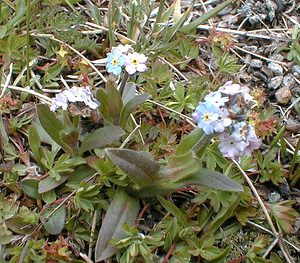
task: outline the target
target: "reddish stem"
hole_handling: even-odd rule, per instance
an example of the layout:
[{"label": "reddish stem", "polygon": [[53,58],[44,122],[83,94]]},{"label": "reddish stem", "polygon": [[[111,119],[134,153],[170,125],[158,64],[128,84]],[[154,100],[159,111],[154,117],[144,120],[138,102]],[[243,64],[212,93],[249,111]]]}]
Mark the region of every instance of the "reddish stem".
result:
[{"label": "reddish stem", "polygon": [[144,214],[150,205],[150,203],[147,203],[143,208],[139,214],[139,215],[135,222],[135,226],[138,226],[140,221],[141,221],[142,218]]},{"label": "reddish stem", "polygon": [[172,254],[175,249],[176,245],[176,243],[173,243],[170,248],[165,257],[162,263],[167,263],[169,258]]}]

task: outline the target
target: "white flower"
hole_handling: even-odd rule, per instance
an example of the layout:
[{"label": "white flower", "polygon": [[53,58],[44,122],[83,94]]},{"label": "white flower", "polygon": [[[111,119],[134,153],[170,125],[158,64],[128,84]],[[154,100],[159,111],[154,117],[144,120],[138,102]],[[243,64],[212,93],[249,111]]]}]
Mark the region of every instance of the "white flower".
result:
[{"label": "white flower", "polygon": [[242,95],[244,98],[245,102],[248,102],[253,100],[253,98],[249,93],[249,88],[244,86],[242,87],[238,84],[232,84],[232,81],[229,81],[224,84],[224,85],[219,88],[219,91],[224,94],[231,95],[242,94]]},{"label": "white flower", "polygon": [[212,92],[205,96],[204,100],[207,102],[211,103],[212,104],[217,107],[219,107],[224,106],[227,101],[229,100],[228,97],[222,97],[222,95],[220,91],[215,91],[217,92]]},{"label": "white flower", "polygon": [[112,53],[115,49],[119,50],[122,54],[126,54],[130,51],[134,51],[133,50],[132,46],[127,44],[126,45],[122,45],[120,44],[116,47],[112,47]]},{"label": "white flower", "polygon": [[61,109],[66,110],[68,106],[68,99],[63,93],[59,93],[54,96],[56,97],[52,99],[52,105],[50,106],[50,110],[54,112],[55,111],[60,108],[63,108]]},{"label": "white flower", "polygon": [[219,88],[219,91],[224,94],[230,95],[234,95],[242,92],[242,89],[240,85],[238,84],[232,84],[232,81],[229,81],[224,84],[224,85]]},{"label": "white flower", "polygon": [[92,109],[96,109],[100,104],[93,96],[92,92],[90,91],[90,87],[86,86],[87,87],[79,87],[73,86],[71,89],[65,90],[60,93],[55,95],[55,98],[53,98],[53,102],[50,108],[51,111],[55,111],[59,108],[61,108],[64,110],[66,110],[68,106],[68,103],[83,102],[84,104]]},{"label": "white flower", "polygon": [[225,129],[227,127],[231,125],[232,121],[228,116],[229,116],[227,109],[223,108],[218,111],[218,113],[219,115],[215,125],[214,130],[219,133],[223,132]]},{"label": "white flower", "polygon": [[128,74],[132,75],[138,71],[139,72],[143,72],[147,70],[147,68],[145,64],[147,60],[147,58],[144,54],[140,54],[136,52],[128,54],[125,60],[125,68]]}]

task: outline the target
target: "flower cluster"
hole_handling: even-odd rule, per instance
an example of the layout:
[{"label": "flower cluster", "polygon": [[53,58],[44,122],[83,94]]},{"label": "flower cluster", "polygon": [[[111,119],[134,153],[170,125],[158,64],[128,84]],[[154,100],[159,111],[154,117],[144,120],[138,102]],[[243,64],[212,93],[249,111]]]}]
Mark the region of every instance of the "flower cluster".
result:
[{"label": "flower cluster", "polygon": [[140,54],[134,51],[130,45],[118,45],[117,47],[113,47],[110,53],[108,53],[107,60],[106,68],[109,73],[113,73],[115,75],[120,75],[123,67],[125,67],[126,72],[130,75],[132,75],[136,73],[137,72],[143,72],[147,70],[147,66],[145,64],[147,60],[147,58],[144,54]]},{"label": "flower cluster", "polygon": [[234,84],[231,82],[227,82],[217,91],[209,94],[204,98],[205,102],[200,102],[193,114],[193,119],[196,121],[199,128],[203,129],[204,133],[208,135],[217,134],[219,135],[219,149],[224,156],[235,160],[240,160],[241,157],[245,155],[249,156],[254,150],[259,148],[260,142],[256,135],[253,127],[245,122],[247,119],[247,114],[253,105],[254,99],[249,93],[249,89],[246,87],[242,87],[238,84]]},{"label": "flower cluster", "polygon": [[50,108],[51,111],[55,111],[60,108],[64,110],[68,109],[68,104],[71,103],[79,102],[84,103],[84,104],[92,109],[95,109],[100,106],[100,103],[94,98],[89,86],[84,87],[80,87],[74,86],[70,89],[69,89],[62,91],[62,92],[55,95],[55,98],[52,99],[52,104]]}]

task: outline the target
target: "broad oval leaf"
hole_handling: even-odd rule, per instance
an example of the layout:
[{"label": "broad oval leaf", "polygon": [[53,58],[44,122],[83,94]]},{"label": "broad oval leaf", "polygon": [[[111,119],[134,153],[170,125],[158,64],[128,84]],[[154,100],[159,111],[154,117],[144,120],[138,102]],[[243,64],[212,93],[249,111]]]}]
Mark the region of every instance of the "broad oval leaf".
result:
[{"label": "broad oval leaf", "polygon": [[242,186],[230,178],[217,171],[211,171],[207,169],[201,168],[198,171],[191,176],[180,181],[180,183],[184,184],[185,185],[203,185],[208,187],[215,188],[219,190],[235,192],[242,192],[243,190]]},{"label": "broad oval leaf", "polygon": [[41,197],[38,191],[38,189],[39,181],[36,179],[26,179],[24,178],[21,182],[21,186],[24,192],[29,196],[35,199],[41,199]]},{"label": "broad oval leaf", "polygon": [[140,188],[144,187],[150,184],[155,181],[155,176],[158,172],[160,170],[160,166],[157,162],[152,159],[150,154],[146,152],[140,152],[127,149],[116,149],[110,148],[105,150],[108,156],[113,163],[120,169],[124,172],[134,181],[138,184]]},{"label": "broad oval leaf", "polygon": [[122,100],[124,105],[125,105],[136,96],[136,87],[135,83],[131,82],[127,82],[124,88],[124,90],[122,96]]},{"label": "broad oval leaf", "polygon": [[127,236],[123,231],[122,227],[126,222],[129,226],[133,226],[137,215],[139,210],[139,205],[138,200],[131,197],[123,191],[118,191],[115,195],[113,200],[109,207],[107,212],[103,220],[101,228],[98,237],[95,250],[95,258],[96,262],[100,261],[105,260],[115,254],[116,250],[110,243],[111,240],[121,239]]},{"label": "broad oval leaf", "polygon": [[118,126],[113,125],[98,129],[85,136],[83,140],[79,151],[80,153],[97,148],[101,148],[116,141],[124,135],[126,133]]},{"label": "broad oval leaf", "polygon": [[47,221],[43,222],[44,219],[51,213],[55,210],[57,206],[51,206],[52,209],[46,211],[41,214],[41,219],[45,228],[50,234],[55,235],[60,234],[63,229],[65,224],[66,212],[66,208],[62,206],[63,207],[58,208],[50,217]]},{"label": "broad oval leaf", "polygon": [[38,193],[41,194],[49,191],[56,188],[57,187],[65,182],[71,175],[72,174],[67,174],[69,175],[62,175],[60,179],[60,180],[57,181],[55,178],[48,176],[47,178],[43,179],[39,182],[38,189]]},{"label": "broad oval leaf", "polygon": [[39,120],[43,128],[54,141],[58,144],[64,148],[65,144],[61,139],[60,137],[60,133],[64,128],[63,123],[58,119],[56,117],[54,113],[50,111],[49,107],[45,105],[41,104],[37,106],[37,112]]},{"label": "broad oval leaf", "polygon": [[148,95],[149,94],[142,94],[136,96],[127,103],[126,104],[123,108],[120,116],[120,120],[119,125],[124,128],[126,124],[127,120],[134,109],[143,103],[152,96]]}]

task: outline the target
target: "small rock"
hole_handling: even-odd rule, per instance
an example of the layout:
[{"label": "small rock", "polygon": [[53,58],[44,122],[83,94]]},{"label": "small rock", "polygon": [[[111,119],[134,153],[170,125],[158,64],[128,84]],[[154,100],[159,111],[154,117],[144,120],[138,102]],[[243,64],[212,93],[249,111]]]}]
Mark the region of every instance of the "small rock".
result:
[{"label": "small rock", "polygon": [[247,51],[249,51],[255,53],[257,51],[258,47],[253,45],[254,46],[249,46],[245,45],[247,46],[243,46],[243,49]]},{"label": "small rock", "polygon": [[283,78],[283,76],[277,76],[273,78],[272,78],[268,84],[268,88],[276,90],[274,89],[276,89],[281,85]]},{"label": "small rock", "polygon": [[222,16],[227,15],[233,10],[233,7],[232,6],[228,6],[226,7],[223,9],[221,9],[223,10],[219,12],[218,15]]},{"label": "small rock", "polygon": [[283,70],[282,66],[276,63],[272,62],[271,61],[268,65],[268,67],[276,76],[281,75],[283,74]]},{"label": "small rock", "polygon": [[294,65],[292,69],[293,75],[296,77],[300,77],[300,66],[298,65]]},{"label": "small rock", "polygon": [[271,192],[268,196],[268,198],[269,202],[274,203],[279,201],[281,197],[279,193],[276,191]]},{"label": "small rock", "polygon": [[253,68],[262,68],[263,62],[261,60],[257,59],[252,59],[250,63],[250,66]]},{"label": "small rock", "polygon": [[287,122],[286,125],[286,130],[293,132],[298,133],[300,129],[300,123],[296,121],[291,119],[292,118],[288,118],[286,122]]},{"label": "small rock", "polygon": [[284,77],[282,82],[283,86],[288,88],[290,89],[294,86],[295,82],[295,80],[293,74],[290,73],[288,74]]},{"label": "small rock", "polygon": [[268,58],[281,62],[284,60],[284,56],[283,56],[280,54],[274,54]]},{"label": "small rock", "polygon": [[290,89],[286,87],[283,87],[279,89],[275,94],[276,98],[278,103],[283,104],[287,104],[291,99],[292,95]]}]

